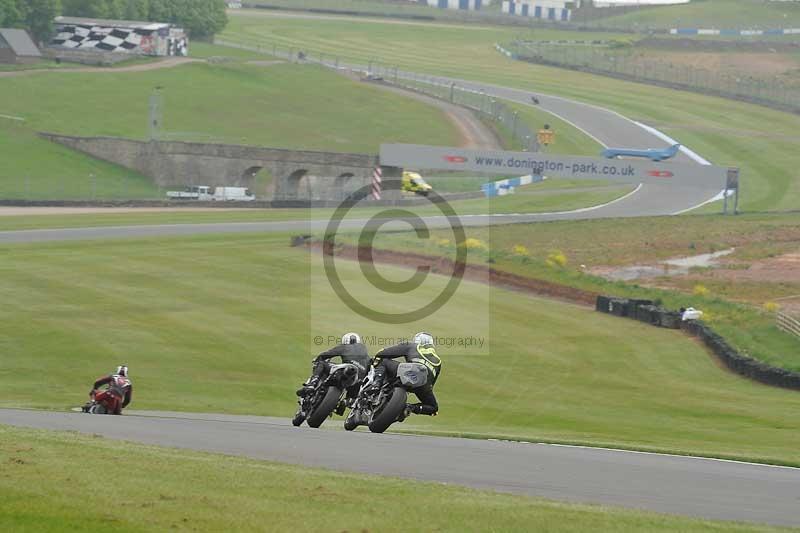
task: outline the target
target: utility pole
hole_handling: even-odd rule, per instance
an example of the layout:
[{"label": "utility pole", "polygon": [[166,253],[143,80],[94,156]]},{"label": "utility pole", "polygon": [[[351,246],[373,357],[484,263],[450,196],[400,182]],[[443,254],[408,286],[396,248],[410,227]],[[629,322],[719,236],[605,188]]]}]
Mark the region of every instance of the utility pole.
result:
[{"label": "utility pole", "polygon": [[149,129],[149,140],[159,140],[162,127],[162,122],[163,114],[162,107],[163,99],[160,90],[164,87],[158,86],[154,88],[154,89],[149,98],[149,119],[148,123]]}]

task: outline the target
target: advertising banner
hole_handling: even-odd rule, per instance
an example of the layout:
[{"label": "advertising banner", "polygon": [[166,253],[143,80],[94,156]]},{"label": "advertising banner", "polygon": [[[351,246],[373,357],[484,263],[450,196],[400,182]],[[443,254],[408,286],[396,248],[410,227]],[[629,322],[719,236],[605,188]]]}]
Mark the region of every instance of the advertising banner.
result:
[{"label": "advertising banner", "polygon": [[612,159],[578,156],[555,155],[537,152],[521,152],[482,150],[406,144],[383,144],[380,151],[380,165],[401,167],[410,169],[472,171],[497,175],[538,175],[552,177],[611,180],[633,183],[648,183],[671,184],[678,186],[724,189],[728,178],[729,168],[691,163],[656,162],[640,158]]}]

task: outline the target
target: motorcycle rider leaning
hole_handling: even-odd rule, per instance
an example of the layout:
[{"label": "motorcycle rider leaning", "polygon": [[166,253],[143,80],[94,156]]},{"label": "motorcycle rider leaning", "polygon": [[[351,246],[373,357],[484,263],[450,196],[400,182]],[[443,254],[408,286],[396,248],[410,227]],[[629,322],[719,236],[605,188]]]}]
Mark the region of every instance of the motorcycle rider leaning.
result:
[{"label": "motorcycle rider leaning", "polygon": [[[128,406],[132,399],[132,383],[128,376],[128,367],[125,365],[119,365],[113,373],[105,377],[96,380],[89,394],[90,398],[93,399],[98,389],[104,385],[108,385],[108,390],[118,399],[117,406],[113,414],[117,415],[121,414],[122,409]],[[122,402],[120,406],[119,400]]]},{"label": "motorcycle rider leaning", "polygon": [[330,367],[329,359],[339,356],[343,363],[352,363],[358,370],[358,378],[355,384],[347,389],[346,400],[352,400],[357,397],[361,381],[365,376],[370,365],[370,360],[366,346],[361,341],[361,337],[357,333],[352,332],[342,335],[341,344],[319,354],[312,362],[313,368],[311,376],[295,394],[302,396],[315,389],[321,379],[328,375]]},{"label": "motorcycle rider leaning", "polygon": [[406,342],[388,347],[376,353],[375,359],[381,361],[376,364],[373,383],[373,387],[378,388],[382,386],[386,376],[393,380],[396,376],[399,363],[393,359],[400,357],[405,357],[406,362],[420,363],[425,366],[428,372],[428,379],[425,385],[411,390],[421,402],[409,405],[410,411],[416,414],[436,415],[438,411],[438,403],[433,391],[433,387],[441,371],[441,361],[436,352],[433,338],[429,333],[421,332],[415,335],[412,342]]}]

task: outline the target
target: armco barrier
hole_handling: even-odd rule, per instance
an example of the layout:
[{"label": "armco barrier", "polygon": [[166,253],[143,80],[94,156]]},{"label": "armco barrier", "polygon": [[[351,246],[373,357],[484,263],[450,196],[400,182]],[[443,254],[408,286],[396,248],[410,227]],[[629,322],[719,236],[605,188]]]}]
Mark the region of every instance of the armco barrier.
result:
[{"label": "armco barrier", "polygon": [[[727,343],[725,339],[701,321],[692,320],[682,321],[680,313],[660,308],[645,300],[634,300],[598,295],[595,310],[619,316],[625,316],[658,326],[684,330],[687,333],[698,338],[732,371],[747,378],[769,385],[800,391],[800,373],[772,366],[741,354]],[[628,313],[626,307],[630,308],[632,302],[637,302],[634,313]]]}]

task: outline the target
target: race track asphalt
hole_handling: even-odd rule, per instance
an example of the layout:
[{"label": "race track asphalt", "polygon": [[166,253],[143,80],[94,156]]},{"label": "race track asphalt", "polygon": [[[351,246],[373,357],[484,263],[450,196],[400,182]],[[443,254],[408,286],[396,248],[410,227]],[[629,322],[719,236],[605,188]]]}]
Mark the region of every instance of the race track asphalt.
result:
[{"label": "race track asphalt", "polygon": [[544,444],[393,434],[378,435],[363,431],[345,432],[339,419],[327,422],[323,429],[293,428],[288,419],[247,416],[131,411],[120,417],[76,413],[0,409],[0,424],[56,430],[70,430],[148,444],[237,455],[278,462],[447,483],[565,501],[610,505],[711,519],[800,526],[800,469],[698,458]]}]

